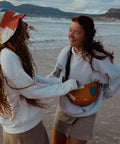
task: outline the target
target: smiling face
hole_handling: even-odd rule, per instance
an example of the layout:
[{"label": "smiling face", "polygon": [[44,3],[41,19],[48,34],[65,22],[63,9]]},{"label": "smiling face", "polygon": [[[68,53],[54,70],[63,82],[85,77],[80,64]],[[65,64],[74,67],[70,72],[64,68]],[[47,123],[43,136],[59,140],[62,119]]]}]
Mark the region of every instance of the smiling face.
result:
[{"label": "smiling face", "polygon": [[68,33],[69,41],[70,45],[77,49],[83,48],[84,46],[84,44],[86,40],[85,32],[82,26],[83,25],[81,25],[76,22],[72,22]]}]

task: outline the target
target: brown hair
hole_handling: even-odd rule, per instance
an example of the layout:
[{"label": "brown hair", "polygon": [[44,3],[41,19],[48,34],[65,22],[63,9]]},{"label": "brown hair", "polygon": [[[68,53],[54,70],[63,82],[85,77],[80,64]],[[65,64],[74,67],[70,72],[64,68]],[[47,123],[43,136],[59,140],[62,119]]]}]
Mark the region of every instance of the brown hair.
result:
[{"label": "brown hair", "polygon": [[94,40],[94,37],[96,33],[96,31],[94,27],[94,23],[93,19],[89,17],[84,15],[79,15],[81,16],[76,16],[71,19],[73,20],[71,21],[76,22],[82,26],[85,32],[86,38],[85,45],[84,43],[83,55],[82,55],[85,60],[86,58],[85,59],[86,55],[89,59],[89,62],[91,66],[92,69],[94,70],[92,63],[93,58],[95,58],[101,60],[106,59],[104,58],[109,57],[112,63],[114,58],[113,53],[111,53],[105,50],[101,42],[98,41],[98,42]]},{"label": "brown hair", "polygon": [[[18,26],[14,35],[4,44],[0,44],[0,51],[5,48],[7,47],[8,48],[14,52],[18,55],[22,64],[23,68],[28,75],[29,75],[33,80],[35,75],[34,68],[36,68],[34,61],[27,45],[25,41],[25,40],[29,38],[28,27],[27,23],[23,22],[20,18]],[[11,87],[11,86],[8,81],[6,77],[4,76],[2,72],[1,65],[0,66],[0,114],[1,116],[5,115],[4,116],[12,113],[12,109],[11,109],[10,105],[7,100],[7,96],[5,92],[4,85],[4,79],[7,84],[7,85],[13,89],[17,90],[26,88],[32,86],[30,85],[23,88],[19,88],[19,89]],[[45,107],[45,104],[38,103],[37,100],[25,98],[25,97],[21,95],[21,98],[26,100],[28,104],[32,104],[31,105],[43,108]]]}]

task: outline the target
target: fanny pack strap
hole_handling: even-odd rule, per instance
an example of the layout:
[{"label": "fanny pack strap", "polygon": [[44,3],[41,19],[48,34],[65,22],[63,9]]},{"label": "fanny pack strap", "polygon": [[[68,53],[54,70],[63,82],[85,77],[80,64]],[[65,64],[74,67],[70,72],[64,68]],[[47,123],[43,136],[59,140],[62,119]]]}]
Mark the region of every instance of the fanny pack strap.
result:
[{"label": "fanny pack strap", "polygon": [[68,56],[66,66],[66,68],[65,78],[67,81],[70,73],[70,65],[72,53],[72,46],[71,46]]},{"label": "fanny pack strap", "polygon": [[[67,60],[66,67],[65,78],[67,81],[70,73],[70,65],[72,53],[72,47],[71,45],[70,51],[69,51]],[[86,84],[88,85],[84,85],[87,86],[91,84]],[[97,84],[99,83],[94,82]],[[94,83],[93,82],[93,84],[94,84]]]},{"label": "fanny pack strap", "polygon": [[[66,72],[65,72],[65,77],[67,81],[70,73],[70,62],[71,62],[71,56],[72,56],[72,47],[70,49],[69,53],[68,53],[67,63],[66,63]],[[84,85],[84,87],[80,89],[86,89],[86,87],[97,87],[96,94],[95,94],[95,100],[94,101],[97,99],[98,96],[100,91],[100,84],[96,82],[90,84]],[[81,105],[81,108],[82,108],[83,112],[87,112],[84,110],[84,106],[86,106],[86,105]],[[68,94],[69,99],[71,100]],[[73,101],[72,102],[74,103]],[[93,101],[92,101],[93,102]],[[88,105],[88,104],[87,105]]]}]

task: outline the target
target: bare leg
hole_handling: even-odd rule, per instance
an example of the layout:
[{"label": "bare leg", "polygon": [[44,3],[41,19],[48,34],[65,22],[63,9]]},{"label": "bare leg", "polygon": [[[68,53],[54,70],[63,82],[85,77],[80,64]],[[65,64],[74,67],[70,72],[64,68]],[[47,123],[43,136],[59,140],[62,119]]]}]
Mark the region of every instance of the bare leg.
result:
[{"label": "bare leg", "polygon": [[54,129],[53,129],[52,142],[52,144],[66,144],[67,138],[65,135],[59,132]]},{"label": "bare leg", "polygon": [[87,144],[87,141],[79,140],[74,139],[70,137],[67,139],[67,140],[66,144]]}]

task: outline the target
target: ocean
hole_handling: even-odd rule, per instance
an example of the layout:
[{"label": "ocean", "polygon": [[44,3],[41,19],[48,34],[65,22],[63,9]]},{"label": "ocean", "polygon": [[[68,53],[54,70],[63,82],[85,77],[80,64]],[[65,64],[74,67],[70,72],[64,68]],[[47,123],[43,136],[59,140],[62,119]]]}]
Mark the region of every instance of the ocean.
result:
[{"label": "ocean", "polygon": [[[30,31],[31,38],[30,39],[30,46],[29,46],[31,50],[34,49],[38,50],[51,49],[61,49],[69,45],[68,37],[68,33],[71,22],[71,20],[69,19],[48,18],[30,17],[25,17],[24,20],[25,21],[30,25],[34,27],[36,29]],[[117,55],[117,60],[120,61],[120,21],[116,22],[111,22],[95,21],[95,27],[97,32],[96,35],[96,39],[101,41],[103,43],[104,47],[110,51],[114,51],[115,55]]]}]

